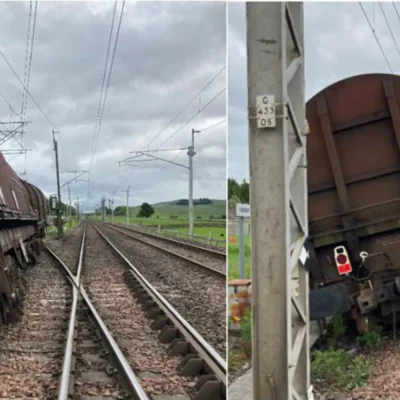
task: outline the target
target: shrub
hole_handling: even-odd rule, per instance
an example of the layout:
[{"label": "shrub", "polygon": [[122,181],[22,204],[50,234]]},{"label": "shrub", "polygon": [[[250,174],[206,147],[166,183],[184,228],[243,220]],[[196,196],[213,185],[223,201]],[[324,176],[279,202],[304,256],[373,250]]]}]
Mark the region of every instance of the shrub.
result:
[{"label": "shrub", "polygon": [[341,314],[337,314],[332,317],[330,325],[331,325],[332,332],[332,336],[328,339],[328,344],[332,347],[337,346],[345,337],[345,336],[347,329],[345,322],[342,315]]},{"label": "shrub", "polygon": [[249,342],[251,342],[252,338],[252,325],[251,310],[246,310],[243,316],[241,323],[241,330],[242,334],[241,335],[243,340]]},{"label": "shrub", "polygon": [[251,356],[252,342],[252,325],[251,310],[246,310],[242,318],[241,323],[241,338],[243,347],[245,352],[248,356],[249,357]]},{"label": "shrub", "polygon": [[386,339],[386,337],[384,336],[382,327],[374,327],[374,328],[367,332],[362,334],[357,338],[357,342],[362,346],[365,347],[370,350],[375,350],[381,348],[384,343]]},{"label": "shrub", "polygon": [[311,366],[312,379],[322,381],[331,386],[335,386],[341,389],[351,390],[357,387],[364,385],[368,380],[370,376],[372,368],[372,363],[370,359],[363,355],[359,355],[353,358],[343,349],[334,350],[330,349],[325,351],[316,351]]}]

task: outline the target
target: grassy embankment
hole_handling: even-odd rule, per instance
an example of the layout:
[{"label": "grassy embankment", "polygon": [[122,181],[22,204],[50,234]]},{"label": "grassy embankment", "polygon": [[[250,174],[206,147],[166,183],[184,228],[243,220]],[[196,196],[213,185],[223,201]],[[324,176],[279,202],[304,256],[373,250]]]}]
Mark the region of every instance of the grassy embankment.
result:
[{"label": "grassy embankment", "polygon": [[[63,230],[64,234],[68,234],[69,231],[78,225],[79,221],[75,218],[74,217],[71,221],[71,225],[69,222],[63,224]],[[53,238],[57,236],[57,227],[55,226],[48,226],[46,229],[46,235],[51,238]]]},{"label": "grassy embankment", "polygon": [[[188,206],[179,206],[168,203],[153,205],[155,212],[150,218],[137,218],[136,216],[140,207],[134,207],[130,208],[130,224],[140,224],[148,226],[161,226],[161,230],[166,229],[184,233],[188,233],[188,228],[181,226],[188,224]],[[195,227],[194,234],[201,236],[208,236],[210,232],[212,237],[218,239],[224,239],[226,234],[225,221],[221,217],[226,214],[225,201],[219,200],[213,200],[213,204],[201,205],[194,206],[195,216]],[[114,222],[126,224],[126,216],[114,216]],[[110,221],[110,215],[107,220]],[[224,236],[220,237],[222,233]]]}]

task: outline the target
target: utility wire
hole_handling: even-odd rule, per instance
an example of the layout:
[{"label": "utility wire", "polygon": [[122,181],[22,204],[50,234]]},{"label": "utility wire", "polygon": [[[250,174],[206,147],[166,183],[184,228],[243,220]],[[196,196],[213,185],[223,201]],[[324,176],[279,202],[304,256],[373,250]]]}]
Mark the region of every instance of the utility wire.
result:
[{"label": "utility wire", "polygon": [[[29,90],[30,78],[32,62],[34,43],[36,27],[36,20],[38,3],[36,0],[35,4],[35,8],[33,20],[32,36],[31,40],[31,44],[29,60],[27,76],[26,84],[27,90]],[[28,97],[26,93],[25,95],[25,102],[23,110],[22,121],[26,118],[26,112]]]},{"label": "utility wire", "polygon": [[[25,65],[25,84],[28,91],[29,89],[30,77],[32,62],[34,42],[35,37],[36,23],[37,10],[38,2],[35,2],[35,9],[33,19],[33,23],[32,32],[30,38],[30,29],[32,10],[32,0],[30,3],[30,9],[28,27],[27,43],[27,47]],[[21,112],[21,121],[24,121],[26,118],[26,112],[27,108],[28,96],[24,88],[23,93]],[[24,125],[22,125],[21,134],[21,147],[26,149],[26,143]],[[25,163],[24,174],[26,174],[27,158],[27,152],[25,152]],[[30,47],[29,50],[29,56],[28,53],[28,47]]]},{"label": "utility wire", "polygon": [[111,63],[109,72],[105,91],[104,100],[102,107],[99,123],[98,132],[95,146],[95,151],[96,153],[97,144],[101,127],[105,108],[106,103],[107,99],[110,82],[114,63],[116,52],[119,36],[122,21],[124,10],[125,5],[125,1],[123,1],[120,16],[118,27],[117,29],[115,41]]},{"label": "utility wire", "polygon": [[392,30],[391,28],[385,12],[381,3],[380,2],[378,3],[384,16],[385,20],[392,38],[395,44],[395,46],[399,55],[400,55],[400,51],[396,40]]},{"label": "utility wire", "polygon": [[378,38],[364,9],[361,2],[359,2],[359,4],[362,10],[370,28],[374,36],[379,47],[384,58],[391,73],[393,74],[393,71],[388,60],[384,51]]},{"label": "utility wire", "polygon": [[[98,127],[97,134],[95,138],[94,149],[92,161],[89,171],[91,171],[93,166],[99,135],[102,123],[108,92],[110,82],[114,63],[116,52],[119,36],[125,4],[125,0],[122,4],[118,26],[114,45],[112,58],[111,61],[110,68],[105,89],[104,100],[102,106]],[[90,179],[90,172],[89,174],[89,181]]]},{"label": "utility wire", "polygon": [[398,11],[394,2],[392,2],[392,4],[394,8],[398,18],[400,21],[400,15]]},{"label": "utility wire", "polygon": [[[206,108],[218,97],[224,92],[226,91],[226,88],[224,88],[205,105],[200,109],[188,120],[162,143],[158,149],[159,150],[161,149],[162,145],[166,143],[168,141],[178,133],[187,125],[198,115]],[[128,172],[130,173],[125,172],[125,175],[122,176],[120,185],[121,184],[122,184],[125,179],[128,175],[132,174],[132,171]],[[170,162],[174,161],[182,152],[184,150],[181,150],[174,159],[170,160]],[[213,126],[216,126],[220,124],[226,120],[223,120]],[[135,167],[140,168],[140,165],[130,165]],[[212,127],[212,126],[206,128],[202,131],[213,128]],[[157,172],[157,174],[161,172],[163,168]]]},{"label": "utility wire", "polygon": [[92,158],[93,158],[94,145],[100,116],[104,90],[104,85],[105,83],[108,64],[108,61],[110,52],[112,35],[114,26],[117,3],[115,1],[112,19],[112,21],[110,33],[108,41],[107,53],[106,54],[106,60],[103,75],[101,88],[100,93],[100,97],[98,106],[97,115],[94,133],[92,145]]},{"label": "utility wire", "polygon": [[[226,122],[226,119],[223,119],[223,120],[199,130],[199,131],[195,133],[195,137],[199,135],[199,134],[211,129],[222,124],[222,123]],[[184,150],[181,150],[173,159],[169,160],[169,162],[173,162],[181,155]],[[164,171],[165,167],[163,167],[155,174],[159,174],[163,169]]]},{"label": "utility wire", "polygon": [[196,133],[195,136],[199,135],[199,134],[204,132],[217,126],[218,126],[223,123],[226,122],[226,119],[224,119],[220,121],[205,128],[198,130],[200,131]]},{"label": "utility wire", "polygon": [[[29,96],[45,118],[55,131],[59,132],[58,131],[55,125],[43,110],[31,93],[24,83],[23,83],[18,75],[15,70],[10,63],[4,53],[0,47],[0,54],[11,70],[17,79],[26,90]],[[63,150],[63,146],[61,146],[61,151],[62,155],[65,165],[67,165],[65,155]],[[59,134],[60,141],[62,140],[60,135]]]},{"label": "utility wire", "polygon": [[162,132],[164,132],[167,127],[171,125],[171,123],[175,121],[178,116],[201,94],[205,89],[211,85],[226,68],[226,66],[224,66],[197,94],[173,117],[164,128],[159,131],[155,137],[154,136],[147,145],[147,147],[157,138],[159,137]]},{"label": "utility wire", "polygon": [[[32,1],[30,1],[30,5],[28,19],[28,28],[27,32],[26,49],[25,56],[24,77],[24,85],[26,85],[27,80],[28,62],[29,58],[30,40],[31,21],[32,19]],[[21,116],[23,116],[23,112],[26,92],[25,88],[23,88],[22,95],[21,112]]]},{"label": "utility wire", "polygon": [[26,86],[21,80],[15,70],[10,63],[6,57],[3,51],[0,48],[0,54],[3,58],[15,76],[21,84],[26,90],[29,96],[35,104],[45,118],[52,127],[56,130],[58,130],[57,129],[54,123],[52,122],[33,96],[27,88]]},{"label": "utility wire", "polygon": [[[116,52],[119,36],[125,5],[125,1],[123,1],[120,13],[120,17],[116,34],[111,62],[105,90],[104,98],[99,118],[99,121],[97,131],[95,134],[93,146],[93,151],[90,165],[89,169],[88,180],[88,191],[90,194],[90,184],[91,174],[93,166],[95,159],[95,152],[96,154],[98,140],[102,123],[104,111],[108,93],[108,90],[111,78]],[[113,15],[113,19],[109,42],[110,44],[113,28],[115,15]],[[116,1],[115,6],[116,8],[117,3]]]},{"label": "utility wire", "polygon": [[223,93],[226,91],[226,88],[223,88],[220,92],[211,99],[206,105],[201,108],[188,120],[178,129],[163,142],[162,143],[160,146],[160,148],[176,135],[178,133],[186,126],[198,115],[205,109]]},{"label": "utility wire", "polygon": [[2,98],[8,106],[11,111],[16,114],[17,114],[16,110],[14,108],[8,100],[1,91],[0,93],[0,97],[2,97]]}]

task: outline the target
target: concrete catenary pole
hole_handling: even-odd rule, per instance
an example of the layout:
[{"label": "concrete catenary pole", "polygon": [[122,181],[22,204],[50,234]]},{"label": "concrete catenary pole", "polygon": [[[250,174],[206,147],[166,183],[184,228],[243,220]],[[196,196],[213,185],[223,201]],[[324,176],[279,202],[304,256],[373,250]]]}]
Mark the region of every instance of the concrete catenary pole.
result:
[{"label": "concrete catenary pole", "polygon": [[113,219],[113,209],[114,199],[112,194],[111,199],[111,208],[110,206],[111,210],[111,220],[112,224],[114,222]]},{"label": "concrete catenary pole", "polygon": [[105,219],[105,197],[103,196],[101,200],[101,207],[102,221],[106,220]]},{"label": "concrete catenary pole", "polygon": [[72,225],[72,213],[71,206],[72,208],[71,199],[71,195],[70,184],[68,184],[68,215],[70,228]]},{"label": "concrete catenary pole", "polygon": [[[304,400],[310,398],[309,320],[308,309],[308,274],[299,259],[308,233],[307,214],[306,135],[304,77],[303,2],[251,2],[246,4],[247,26],[249,128],[249,151],[251,186],[250,192],[252,256],[253,378],[253,399]],[[295,292],[292,288],[293,284],[299,286]]]},{"label": "concrete catenary pole", "polygon": [[59,170],[58,149],[58,144],[55,138],[55,134],[58,133],[53,129],[52,134],[53,132],[53,140],[55,155],[56,167],[57,189],[58,202],[57,209],[57,238],[59,239],[62,237],[63,233],[62,229],[61,212],[61,196],[60,181]]},{"label": "concrete catenary pole", "polygon": [[130,188],[128,185],[127,192],[126,209],[126,222],[128,226],[129,224],[129,194]]},{"label": "concrete catenary pole", "polygon": [[191,238],[193,237],[194,223],[194,214],[193,193],[193,158],[196,154],[194,150],[194,139],[195,133],[200,132],[193,129],[192,128],[191,139],[191,143],[188,148],[189,164],[189,237]]}]

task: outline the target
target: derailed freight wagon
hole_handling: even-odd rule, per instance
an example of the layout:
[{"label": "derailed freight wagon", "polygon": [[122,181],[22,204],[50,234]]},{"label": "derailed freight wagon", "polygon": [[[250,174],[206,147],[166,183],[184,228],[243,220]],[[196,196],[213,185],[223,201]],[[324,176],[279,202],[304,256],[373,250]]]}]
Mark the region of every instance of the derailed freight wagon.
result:
[{"label": "derailed freight wagon", "polygon": [[35,263],[38,256],[43,246],[42,240],[45,235],[45,231],[47,212],[46,199],[43,193],[35,186],[19,178],[0,152],[0,333],[3,324],[7,322],[10,313],[18,308],[23,295],[23,285],[21,281],[21,271],[26,269],[28,263]]},{"label": "derailed freight wagon", "polygon": [[356,322],[359,331],[366,331],[371,322],[390,323],[400,310],[400,76],[381,74],[369,74],[349,78],[327,87],[307,102],[307,118],[310,128],[307,145],[309,228],[309,262],[311,291],[310,296],[310,319],[318,319],[338,313],[344,313]]}]

